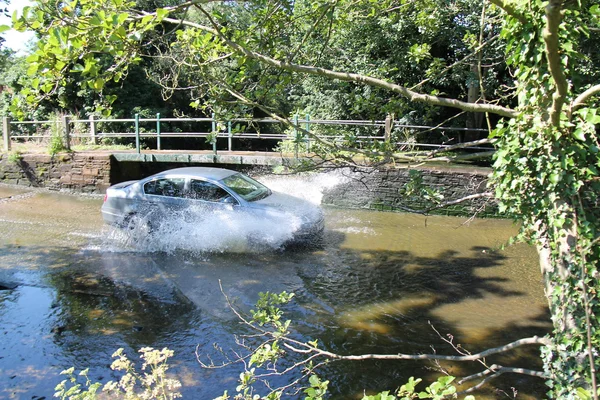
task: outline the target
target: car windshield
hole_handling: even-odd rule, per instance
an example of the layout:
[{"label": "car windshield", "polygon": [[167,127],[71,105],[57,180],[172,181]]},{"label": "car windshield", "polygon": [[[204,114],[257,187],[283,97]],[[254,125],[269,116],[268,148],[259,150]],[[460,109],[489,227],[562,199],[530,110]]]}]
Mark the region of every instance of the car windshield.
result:
[{"label": "car windshield", "polygon": [[264,198],[270,195],[271,191],[266,187],[258,182],[242,174],[238,173],[223,179],[221,182],[240,196],[247,201],[256,201]]}]

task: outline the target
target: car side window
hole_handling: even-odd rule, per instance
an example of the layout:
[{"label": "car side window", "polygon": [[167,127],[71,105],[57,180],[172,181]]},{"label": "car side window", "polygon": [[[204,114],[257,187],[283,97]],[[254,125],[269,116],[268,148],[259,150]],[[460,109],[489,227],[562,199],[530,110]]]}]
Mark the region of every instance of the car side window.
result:
[{"label": "car side window", "polygon": [[230,194],[222,188],[212,183],[200,180],[191,179],[190,184],[190,188],[189,197],[195,199],[206,201],[215,202],[225,202],[228,200],[226,199],[233,200]]},{"label": "car side window", "polygon": [[164,178],[162,179],[158,179],[148,182],[144,186],[144,194],[163,196],[172,197],[182,197],[184,192],[185,178]]}]

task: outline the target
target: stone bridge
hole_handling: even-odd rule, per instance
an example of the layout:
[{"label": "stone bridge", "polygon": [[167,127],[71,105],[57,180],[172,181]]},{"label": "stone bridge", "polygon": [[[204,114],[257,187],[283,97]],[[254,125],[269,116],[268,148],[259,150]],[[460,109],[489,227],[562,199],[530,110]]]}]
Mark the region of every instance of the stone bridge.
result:
[{"label": "stone bridge", "polygon": [[[147,151],[142,153],[93,151],[57,154],[53,156],[45,154],[0,154],[0,183],[40,187],[54,190],[67,190],[85,193],[104,193],[110,185],[127,180],[139,179],[167,169],[184,166],[216,166],[258,174],[273,173],[273,167],[291,165],[299,161],[293,157],[286,158],[276,153],[231,152],[216,155],[212,152],[160,151]],[[347,208],[361,208],[391,211],[402,211],[427,208],[432,205],[418,196],[404,196],[405,185],[411,180],[409,171],[417,169],[403,163],[394,166],[356,170],[346,170],[344,183],[327,190],[323,197],[324,204]],[[490,170],[485,168],[443,165],[433,166],[418,167],[423,184],[442,194],[445,201],[484,192]],[[438,212],[448,215],[471,215],[476,213],[480,215],[497,216],[497,206],[486,197],[480,197],[471,201],[444,208]]]}]

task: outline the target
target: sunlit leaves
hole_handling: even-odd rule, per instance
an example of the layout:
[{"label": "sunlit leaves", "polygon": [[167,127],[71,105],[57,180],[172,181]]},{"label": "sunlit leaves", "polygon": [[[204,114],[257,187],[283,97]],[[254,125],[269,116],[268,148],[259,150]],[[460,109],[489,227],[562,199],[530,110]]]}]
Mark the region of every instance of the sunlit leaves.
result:
[{"label": "sunlit leaves", "polygon": [[[39,32],[41,36],[34,53],[28,57],[28,74],[34,78],[32,89],[40,91],[40,96],[32,96],[31,101],[38,101],[46,94],[51,94],[67,83],[69,73],[80,74],[82,84],[100,92],[109,80],[120,80],[132,64],[139,62],[138,52],[139,40],[145,32],[154,28],[158,21],[168,15],[167,11],[158,12],[159,16],[153,16],[136,19],[130,12],[134,3],[121,0],[111,0],[99,1],[79,0],[61,5],[40,1],[33,6],[25,8],[21,17],[13,16],[13,26],[19,30],[29,29]],[[112,66],[106,67],[105,55],[112,57]]]},{"label": "sunlit leaves", "polygon": [[416,44],[412,45],[409,49],[409,56],[413,62],[418,63],[431,57],[430,53],[431,47],[427,42],[422,44]]}]

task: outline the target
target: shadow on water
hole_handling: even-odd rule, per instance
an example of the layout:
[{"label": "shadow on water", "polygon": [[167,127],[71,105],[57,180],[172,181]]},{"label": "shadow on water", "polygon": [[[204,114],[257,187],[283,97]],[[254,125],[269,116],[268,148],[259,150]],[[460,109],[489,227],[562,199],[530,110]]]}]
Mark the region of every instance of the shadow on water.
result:
[{"label": "shadow on water", "polygon": [[[444,251],[433,257],[418,256],[408,251],[351,251],[339,248],[327,254],[328,268],[303,269],[300,273],[305,284],[305,290],[298,294],[302,303],[315,314],[309,318],[298,318],[300,331],[307,337],[317,338],[325,349],[341,354],[392,354],[401,353],[412,354],[433,353],[458,355],[442,338],[451,339],[473,353],[505,344],[524,337],[546,334],[550,329],[549,314],[543,303],[531,304],[528,294],[520,288],[514,288],[508,278],[494,274],[494,270],[508,261],[502,252],[487,247],[473,246],[470,256],[462,256],[452,251]],[[396,388],[413,376],[434,379],[438,374],[430,371],[440,369],[432,362],[381,361],[337,362],[327,367],[324,376],[332,380],[330,388],[335,398],[361,397],[365,392]],[[540,399],[546,391],[543,381],[538,378],[506,375],[489,385],[483,396],[495,397],[495,389],[512,394],[512,387],[517,387],[521,395]],[[526,368],[541,369],[538,347],[534,346],[486,359],[488,365],[497,364]],[[466,376],[483,370],[477,363],[444,362],[439,365],[455,376]]]},{"label": "shadow on water", "polygon": [[[220,279],[226,292],[241,310],[248,311],[261,291],[293,291],[297,298],[285,309],[293,321],[295,337],[304,340],[318,339],[323,348],[343,354],[388,353],[431,353],[432,345],[439,354],[456,354],[433,330],[432,325],[443,335],[452,334],[456,342],[475,352],[535,334],[542,335],[549,331],[548,312],[538,304],[530,305],[530,295],[512,279],[495,271],[509,261],[504,253],[485,246],[472,246],[469,253],[445,250],[430,256],[407,250],[389,251],[351,248],[344,245],[345,233],[328,231],[324,248],[315,250],[299,249],[267,253],[215,254],[82,251],[70,247],[6,246],[0,249],[0,281],[22,286],[0,291],[0,321],[11,321],[1,329],[4,337],[0,362],[9,377],[0,379],[0,396],[20,398],[18,393],[49,396],[60,379],[59,371],[72,365],[79,369],[90,367],[91,377],[104,382],[115,377],[109,368],[112,352],[123,346],[132,355],[142,346],[168,347],[176,352],[172,368],[184,384],[184,398],[215,398],[225,389],[233,393],[240,366],[209,371],[200,369],[194,354],[197,345],[200,353],[211,353],[215,342],[225,349],[236,349],[233,335],[244,331],[227,306],[218,285]],[[321,376],[331,381],[330,387],[333,398],[360,398],[365,390],[395,389],[411,376],[432,378],[432,364],[412,362],[370,362],[333,362],[322,370]],[[505,376],[491,385],[510,393],[512,386],[517,387],[522,397],[540,398],[545,391],[543,382],[530,378]],[[491,363],[540,369],[539,352],[534,347],[487,360]],[[473,364],[446,363],[442,366],[459,377],[480,370]],[[22,313],[32,313],[32,307],[39,309],[32,318],[20,318]],[[485,394],[489,399],[496,396],[492,387]],[[278,378],[277,383],[288,383],[292,377]]]}]

